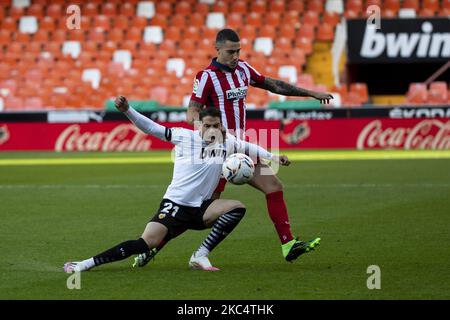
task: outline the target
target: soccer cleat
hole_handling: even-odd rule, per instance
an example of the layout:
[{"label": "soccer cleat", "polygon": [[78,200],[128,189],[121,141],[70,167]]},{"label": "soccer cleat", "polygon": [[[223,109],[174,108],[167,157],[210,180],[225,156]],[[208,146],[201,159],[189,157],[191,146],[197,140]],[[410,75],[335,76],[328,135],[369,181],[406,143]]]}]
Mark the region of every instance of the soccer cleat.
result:
[{"label": "soccer cleat", "polygon": [[286,261],[291,262],[296,259],[301,255],[315,249],[315,247],[319,245],[321,239],[319,238],[315,238],[314,240],[306,241],[307,242],[303,241],[297,239],[293,240],[283,245],[282,244],[283,257],[284,255]]},{"label": "soccer cleat", "polygon": [[153,249],[145,253],[140,254],[136,257],[134,259],[133,268],[138,267],[143,267],[155,257],[158,251],[156,248],[153,248]]},{"label": "soccer cleat", "polygon": [[190,259],[189,263],[189,267],[192,269],[196,270],[213,271],[217,271],[221,269],[212,266],[207,256],[201,256],[197,257],[195,252],[194,252]]},{"label": "soccer cleat", "polygon": [[89,270],[91,268],[86,267],[82,262],[68,262],[66,263],[65,263],[63,268],[66,273],[80,272]]}]

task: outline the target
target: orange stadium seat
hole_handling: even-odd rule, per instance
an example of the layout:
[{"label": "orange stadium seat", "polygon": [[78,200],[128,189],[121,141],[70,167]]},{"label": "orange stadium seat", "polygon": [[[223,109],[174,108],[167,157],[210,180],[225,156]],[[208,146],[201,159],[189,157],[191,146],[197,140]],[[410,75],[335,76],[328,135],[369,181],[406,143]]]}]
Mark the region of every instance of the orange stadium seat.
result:
[{"label": "orange stadium seat", "polygon": [[237,29],[243,26],[244,22],[244,15],[240,13],[237,13],[233,12],[228,15],[226,20],[227,26],[228,27],[236,30]]},{"label": "orange stadium seat", "polygon": [[259,28],[258,36],[261,37],[277,38],[276,37],[276,29],[274,26],[268,25],[264,25]]},{"label": "orange stadium seat", "polygon": [[131,40],[140,41],[142,40],[142,30],[138,28],[134,27],[133,27],[129,29],[128,29],[126,34],[125,37],[127,40]]},{"label": "orange stadium seat", "polygon": [[133,16],[135,17],[131,17],[129,21],[129,26],[132,27],[138,28],[140,29],[144,29],[148,24],[147,20],[145,17],[137,16]]},{"label": "orange stadium seat", "polygon": [[269,12],[265,14],[264,21],[264,25],[269,25],[276,28],[281,25],[281,14],[278,12],[273,11],[269,11]]},{"label": "orange stadium seat", "polygon": [[195,12],[188,16],[188,20],[187,25],[196,27],[200,27],[199,28],[205,25],[206,15],[201,13]]},{"label": "orange stadium seat", "polygon": [[322,0],[308,0],[307,3],[307,7],[308,11],[313,11],[320,14],[321,13],[323,12],[324,8],[324,1]]},{"label": "orange stadium seat", "polygon": [[391,9],[387,8],[386,9],[382,9],[381,17],[382,16],[384,18],[396,18],[397,16],[397,12],[399,11],[395,11]]},{"label": "orange stadium seat", "polygon": [[172,15],[172,8],[171,3],[158,1],[156,4],[156,15],[152,18],[154,18],[161,15],[165,16],[169,16]]},{"label": "orange stadium seat", "polygon": [[418,11],[420,7],[419,0],[403,0],[401,4],[401,5],[402,8],[415,9],[413,10]]},{"label": "orange stadium seat", "polygon": [[183,39],[187,41],[197,41],[201,39],[201,29],[197,27],[193,26],[188,26],[184,31],[183,35]]},{"label": "orange stadium seat", "polygon": [[116,16],[117,12],[117,8],[115,4],[111,3],[105,3],[101,4],[101,11],[100,9],[101,14],[106,16],[111,17]]},{"label": "orange stadium seat", "polygon": [[289,11],[284,13],[282,20],[283,21],[283,25],[288,24],[297,29],[301,26],[300,20],[300,16],[298,12],[296,11]]},{"label": "orange stadium seat", "polygon": [[16,19],[20,19],[21,17],[25,15],[25,12],[24,8],[20,7],[12,6],[9,11],[9,16]]},{"label": "orange stadium seat", "polygon": [[283,13],[285,10],[285,2],[282,0],[273,0],[269,2],[269,7],[268,12],[271,12],[279,14]]},{"label": "orange stadium seat", "polygon": [[246,1],[238,0],[231,5],[233,5],[233,9],[232,12],[229,13],[235,13],[246,14],[247,12],[247,3]]},{"label": "orange stadium seat", "polygon": [[111,21],[111,25],[114,29],[116,28],[124,30],[128,29],[129,25],[129,22],[130,18],[126,16],[124,16],[118,15],[120,16],[113,17]]},{"label": "orange stadium seat", "polygon": [[[220,12],[224,14],[226,14],[229,12],[228,5],[226,2],[222,1],[216,1],[212,6],[211,12]],[[233,12],[237,12],[235,11],[233,10]]]},{"label": "orange stadium seat", "polygon": [[136,11],[134,6],[132,4],[128,3],[124,3],[119,6],[119,15],[114,16],[117,18],[120,17],[132,17],[136,15]]},{"label": "orange stadium seat", "polygon": [[306,55],[310,55],[313,51],[313,49],[312,38],[304,37],[299,37],[295,39],[295,47],[302,49],[305,53]]},{"label": "orange stadium seat", "polygon": [[[439,0],[422,0],[422,8],[426,8],[434,12],[437,12],[439,9]],[[443,4],[445,1],[446,0],[443,0]]]},{"label": "orange stadium seat", "polygon": [[307,24],[312,25],[315,27],[316,27],[319,25],[320,21],[319,15],[317,12],[308,10],[303,15],[303,20],[302,18],[303,25]]},{"label": "orange stadium seat", "polygon": [[107,30],[109,30],[111,26],[109,17],[105,15],[98,15],[93,18],[92,27],[97,28],[99,28],[106,31]]},{"label": "orange stadium seat", "polygon": [[176,26],[180,28],[185,28],[186,26],[186,17],[183,15],[175,15],[171,17],[169,26]]},{"label": "orange stadium seat", "polygon": [[365,7],[363,10],[363,0],[347,0],[346,3],[346,10],[351,10],[355,12],[360,13],[363,11],[365,11]]},{"label": "orange stadium seat", "polygon": [[165,28],[166,27],[168,23],[168,19],[167,16],[159,15],[155,15],[150,21],[150,25],[153,26],[159,26],[163,28]]},{"label": "orange stadium seat", "polygon": [[298,13],[302,13],[304,10],[305,9],[304,2],[303,0],[291,0],[288,2],[287,9],[289,11],[295,11]]},{"label": "orange stadium seat", "polygon": [[179,1],[175,6],[175,14],[184,15],[186,16],[190,14],[191,12],[191,5],[186,1]]},{"label": "orange stadium seat", "polygon": [[263,0],[254,0],[256,1],[252,1],[250,5],[250,12],[258,13],[262,14],[266,12],[266,2]]},{"label": "orange stadium seat", "polygon": [[322,23],[318,28],[317,32],[317,36],[316,39],[320,41],[332,41],[334,38],[334,27],[326,23]]},{"label": "orange stadium seat", "polygon": [[299,29],[298,34],[299,37],[313,39],[315,38],[315,29],[314,25],[308,24],[303,24],[301,28]]},{"label": "orange stadium seat", "polygon": [[419,16],[422,17],[434,17],[435,15],[435,11],[431,10],[433,9],[427,8],[422,8],[419,12]]},{"label": "orange stadium seat", "polygon": [[339,14],[335,12],[331,12],[325,11],[322,16],[322,22],[333,26],[334,27],[339,23],[340,19],[340,18]]},{"label": "orange stadium seat", "polygon": [[432,82],[429,87],[428,94],[428,102],[431,104],[446,104],[448,100],[448,96],[447,83],[444,81],[435,81],[437,82]]},{"label": "orange stadium seat", "polygon": [[209,5],[205,3],[197,2],[199,3],[196,3],[193,11],[194,13],[198,13],[203,15],[207,15],[209,12]]},{"label": "orange stadium seat", "polygon": [[17,31],[17,19],[13,18],[14,17],[7,16],[1,21],[1,25],[0,29],[4,30],[15,31],[13,32]]},{"label": "orange stadium seat", "polygon": [[248,25],[256,27],[260,27],[263,23],[262,19],[262,15],[260,13],[252,12],[246,15],[246,25]]},{"label": "orange stadium seat", "polygon": [[[241,29],[240,27],[239,33],[241,40],[242,40],[243,39],[254,40],[256,37],[256,29],[254,26],[245,24]],[[241,46],[242,45],[242,41],[241,42]]]},{"label": "orange stadium seat", "polygon": [[426,85],[423,83],[410,83],[408,92],[407,93],[407,102],[411,103],[412,104],[426,104],[427,102],[428,97],[428,93]]},{"label": "orange stadium seat", "polygon": [[27,8],[26,13],[26,14],[30,16],[34,16],[39,18],[44,17],[44,8],[41,4],[37,4],[33,3]]},{"label": "orange stadium seat", "polygon": [[363,83],[353,83],[351,84],[350,85],[350,93],[353,92],[357,93],[361,99],[361,100],[363,103],[368,102],[369,98],[368,89],[367,84]]},{"label": "orange stadium seat", "polygon": [[401,4],[400,5],[400,0],[384,0],[383,4],[383,8],[389,9],[397,13],[399,11]]}]

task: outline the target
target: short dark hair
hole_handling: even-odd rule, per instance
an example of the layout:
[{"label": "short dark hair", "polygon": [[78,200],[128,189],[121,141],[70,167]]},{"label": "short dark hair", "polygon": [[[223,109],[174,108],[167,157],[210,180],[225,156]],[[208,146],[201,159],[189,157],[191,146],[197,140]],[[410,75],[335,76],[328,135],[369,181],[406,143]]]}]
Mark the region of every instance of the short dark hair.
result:
[{"label": "short dark hair", "polygon": [[220,120],[221,122],[221,112],[218,108],[214,107],[207,107],[200,111],[199,118],[201,121],[204,117],[209,116],[214,117],[218,117]]},{"label": "short dark hair", "polygon": [[230,29],[223,29],[219,31],[216,36],[216,43],[224,42],[228,40],[234,42],[239,42],[240,40],[239,36],[234,30]]}]

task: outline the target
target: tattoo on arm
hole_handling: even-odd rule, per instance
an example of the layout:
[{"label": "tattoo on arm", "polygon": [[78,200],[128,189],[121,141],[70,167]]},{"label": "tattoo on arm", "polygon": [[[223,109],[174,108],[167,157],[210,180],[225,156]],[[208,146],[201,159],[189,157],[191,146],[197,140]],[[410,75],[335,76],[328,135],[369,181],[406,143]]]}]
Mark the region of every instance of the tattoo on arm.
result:
[{"label": "tattoo on arm", "polygon": [[199,120],[199,112],[202,110],[203,104],[198,102],[191,99],[188,106],[187,115],[187,122],[191,124],[192,124],[196,121]]},{"label": "tattoo on arm", "polygon": [[266,77],[264,83],[264,84],[257,86],[260,88],[265,89],[277,94],[288,96],[302,96],[306,97],[311,96],[312,92],[308,90],[303,88],[297,87],[281,80]]}]

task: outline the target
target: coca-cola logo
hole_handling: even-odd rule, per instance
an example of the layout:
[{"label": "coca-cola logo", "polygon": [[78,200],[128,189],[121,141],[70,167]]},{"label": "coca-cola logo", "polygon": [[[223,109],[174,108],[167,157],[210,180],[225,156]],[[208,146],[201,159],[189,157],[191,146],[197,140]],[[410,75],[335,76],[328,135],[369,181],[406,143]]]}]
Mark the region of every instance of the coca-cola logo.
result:
[{"label": "coca-cola logo", "polygon": [[8,141],[10,136],[8,128],[6,125],[2,125],[4,126],[0,126],[0,145]]},{"label": "coca-cola logo", "polygon": [[110,131],[104,132],[81,132],[81,127],[77,123],[64,129],[58,137],[55,144],[55,151],[131,151],[145,151],[150,150],[151,145],[151,141],[147,139],[147,135],[142,132],[132,124],[122,124],[117,126]]},{"label": "coca-cola logo", "polygon": [[419,122],[412,127],[407,128],[403,127],[394,128],[390,127],[383,128],[382,120],[374,120],[367,124],[361,131],[357,140],[357,149],[377,148],[398,149],[398,148],[409,149],[450,149],[450,119],[446,122],[434,119],[427,119]]}]

